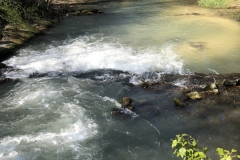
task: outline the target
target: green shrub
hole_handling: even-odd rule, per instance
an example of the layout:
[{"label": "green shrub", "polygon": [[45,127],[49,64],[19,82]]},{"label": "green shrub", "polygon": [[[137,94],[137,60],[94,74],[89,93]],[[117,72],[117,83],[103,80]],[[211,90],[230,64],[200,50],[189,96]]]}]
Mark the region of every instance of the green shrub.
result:
[{"label": "green shrub", "polygon": [[40,1],[32,0],[0,0],[0,20],[1,22],[5,21],[9,24],[10,24],[17,29],[19,28],[23,29],[27,29],[31,31],[36,31],[33,26],[29,24],[34,23],[40,22],[40,18],[46,18],[42,16],[44,12],[46,12],[51,9],[49,9],[49,7],[51,2],[50,0],[44,1],[46,0],[38,0]]},{"label": "green shrub", "polygon": [[23,16],[23,15],[25,11],[25,7],[24,9],[20,2],[13,0],[1,0],[0,3],[0,11],[1,13],[0,18],[6,21],[12,25],[16,28],[23,28],[33,30],[33,29],[29,23],[24,21]]},{"label": "green shrub", "polygon": [[232,160],[232,158],[238,157],[236,158],[240,159],[240,155],[237,155],[237,150],[233,149],[232,148],[231,152],[227,150],[225,150],[221,148],[217,148],[216,150],[218,153],[221,159],[219,160]]},{"label": "green shrub", "polygon": [[180,157],[184,159],[185,160],[199,160],[206,159],[207,157],[205,153],[207,152],[208,148],[199,147],[197,144],[199,142],[190,136],[186,134],[181,134],[183,135],[176,135],[176,137],[172,142],[172,148],[176,148],[175,149],[173,153],[174,154],[178,157]]},{"label": "green shrub", "polygon": [[234,0],[199,0],[198,2],[199,6],[203,7],[212,8],[226,8],[230,6],[232,1]]},{"label": "green shrub", "polygon": [[[173,141],[172,139],[172,148],[174,148],[175,149],[173,153],[175,155],[178,157],[180,157],[184,160],[204,160],[209,159],[209,160],[211,159],[206,156],[206,151],[207,153],[208,149],[207,147],[199,147],[198,145],[198,141],[196,140],[192,137],[187,134],[184,134],[180,135],[176,135],[176,137]],[[216,152],[217,151],[220,157],[220,160],[233,160],[231,159],[236,158],[240,159],[240,155],[237,155],[237,150],[233,149],[231,151],[222,149],[223,148],[217,148]]]}]

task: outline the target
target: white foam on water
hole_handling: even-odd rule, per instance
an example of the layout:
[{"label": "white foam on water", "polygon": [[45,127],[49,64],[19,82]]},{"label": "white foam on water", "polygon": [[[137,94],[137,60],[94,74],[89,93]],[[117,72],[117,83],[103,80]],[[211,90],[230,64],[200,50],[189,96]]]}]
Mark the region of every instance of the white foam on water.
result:
[{"label": "white foam on water", "polygon": [[[98,134],[98,126],[86,113],[87,110],[79,104],[71,99],[73,94],[80,95],[81,89],[76,87],[77,81],[74,86],[71,81],[66,80],[57,84],[56,80],[47,78],[43,78],[39,79],[25,79],[20,86],[14,88],[11,92],[16,93],[22,93],[20,94],[11,94],[4,99],[5,100],[0,102],[1,115],[9,115],[13,118],[7,119],[7,123],[4,132],[11,133],[6,136],[2,136],[0,139],[0,159],[6,160],[11,159],[38,159],[44,152],[47,159],[52,159],[48,157],[57,155],[61,156],[67,153],[71,154],[71,157],[77,159],[92,159],[93,153],[97,150],[97,146],[93,145],[91,146],[85,145],[86,141],[90,140]],[[79,92],[75,92],[75,87]],[[1,107],[5,105],[7,104],[7,107]]]},{"label": "white foam on water", "polygon": [[[32,159],[28,157],[33,155],[40,156],[44,152],[51,150],[52,154],[64,154],[64,152],[70,150],[74,155],[74,157],[83,157],[91,159],[91,155],[94,150],[89,148],[89,146],[84,146],[85,141],[92,138],[98,133],[97,129],[98,127],[96,123],[92,120],[87,118],[85,114],[85,110],[80,107],[73,104],[67,103],[60,110],[61,116],[57,122],[49,122],[41,124],[43,132],[36,132],[32,129],[33,133],[29,134],[10,136],[5,137],[0,140],[0,159]],[[18,122],[14,122],[13,126],[18,125],[23,125],[24,121],[34,121],[34,119],[30,119],[26,118]],[[23,126],[24,131],[27,127]],[[34,127],[38,127],[36,123]],[[27,152],[24,150],[27,149]]]},{"label": "white foam on water", "polygon": [[[71,149],[74,151],[81,152],[85,152],[83,147],[82,149],[80,141],[84,141],[92,137],[97,134],[96,127],[97,129],[97,125],[90,120],[84,124],[83,124],[81,120],[78,120],[78,121],[74,123],[69,125],[65,128],[61,129],[62,130],[58,133],[42,133],[25,135],[17,136],[11,137],[13,136],[6,137],[0,140],[0,158],[3,159],[23,159],[27,158],[28,155],[32,154],[38,150],[39,150],[39,155],[41,152],[41,148],[45,148],[45,151],[48,147],[50,150],[54,149],[56,153],[57,152],[61,151],[61,149],[66,150]],[[23,153],[26,155],[21,155],[22,153],[22,148],[24,151],[24,147],[29,149],[28,153]]]},{"label": "white foam on water", "polygon": [[190,82],[185,79],[179,79],[175,81],[172,83],[176,86],[186,88],[189,83]]},{"label": "white foam on water", "polygon": [[121,107],[121,104],[114,99],[106,96],[105,96],[101,98],[105,101],[109,101],[115,104],[115,106],[120,107]]},{"label": "white foam on water", "polygon": [[207,69],[215,74],[219,74],[216,70],[209,68]]},{"label": "white foam on water", "polygon": [[127,108],[122,108],[122,105],[114,99],[106,96],[105,95],[102,99],[105,101],[109,101],[115,104],[115,105],[119,110],[120,111],[123,113],[130,115],[134,118],[134,117],[138,117],[138,115],[134,112],[133,112]]},{"label": "white foam on water", "polygon": [[167,73],[183,73],[183,63],[174,51],[174,44],[166,44],[157,49],[144,49],[136,51],[130,47],[116,43],[103,42],[103,40],[98,40],[92,36],[85,36],[70,40],[59,46],[48,46],[48,48],[43,51],[40,51],[29,48],[24,49],[20,50],[20,54],[2,62],[8,66],[11,66],[17,70],[5,73],[6,76],[10,78],[22,78],[27,77],[35,72],[39,73],[58,72],[62,73],[77,72],[86,72],[94,70],[103,69],[108,69],[125,71],[137,74],[141,74],[145,72],[149,72],[160,71]]}]

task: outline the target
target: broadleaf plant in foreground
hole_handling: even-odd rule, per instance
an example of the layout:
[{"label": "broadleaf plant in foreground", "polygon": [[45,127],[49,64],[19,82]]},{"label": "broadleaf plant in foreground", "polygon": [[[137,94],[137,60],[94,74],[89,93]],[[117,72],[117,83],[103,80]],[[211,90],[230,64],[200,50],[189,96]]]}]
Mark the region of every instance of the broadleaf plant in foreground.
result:
[{"label": "broadleaf plant in foreground", "polygon": [[[177,157],[181,157],[184,160],[210,160],[210,158],[206,156],[206,151],[207,153],[208,149],[207,147],[202,147],[198,146],[198,141],[189,135],[187,134],[184,134],[180,135],[176,135],[175,139],[173,140],[172,141],[172,147],[174,150],[173,154],[177,156]],[[236,159],[240,159],[240,155],[237,154],[237,150],[233,149],[231,151],[222,149],[223,148],[217,148],[216,150],[219,156],[220,156],[220,160],[231,160],[235,158]]]}]

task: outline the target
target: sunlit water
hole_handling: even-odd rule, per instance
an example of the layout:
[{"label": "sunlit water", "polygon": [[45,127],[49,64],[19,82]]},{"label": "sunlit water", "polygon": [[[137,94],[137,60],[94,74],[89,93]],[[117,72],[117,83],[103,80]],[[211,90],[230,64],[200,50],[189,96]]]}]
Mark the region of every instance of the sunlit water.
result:
[{"label": "sunlit water", "polygon": [[[239,127],[225,119],[240,114],[239,109],[226,113],[218,113],[210,118],[204,119],[195,118],[193,114],[174,108],[172,102],[160,98],[157,92],[143,91],[140,87],[129,85],[130,83],[136,85],[143,79],[155,81],[161,79],[163,73],[186,74],[197,72],[208,73],[226,73],[239,72],[240,50],[240,23],[235,21],[216,17],[213,11],[202,9],[183,1],[178,2],[172,1],[124,1],[117,2],[102,3],[102,7],[106,9],[104,14],[84,17],[72,17],[65,20],[42,36],[37,38],[18,51],[16,55],[5,61],[3,63],[12,68],[3,74],[8,77],[20,80],[0,86],[1,91],[0,102],[0,159],[48,159],[122,159],[138,159],[142,160],[151,159],[173,159],[170,139],[180,133],[189,133],[195,136],[200,136],[203,144],[215,148],[224,145],[238,149],[239,145]],[[128,112],[130,118],[116,119],[112,117],[111,110],[116,107],[120,107],[119,99],[126,95],[131,97],[139,103],[143,103],[147,100],[153,100],[152,104],[145,104],[151,109],[146,109],[146,113],[142,115]],[[220,123],[223,127],[219,127]]]}]

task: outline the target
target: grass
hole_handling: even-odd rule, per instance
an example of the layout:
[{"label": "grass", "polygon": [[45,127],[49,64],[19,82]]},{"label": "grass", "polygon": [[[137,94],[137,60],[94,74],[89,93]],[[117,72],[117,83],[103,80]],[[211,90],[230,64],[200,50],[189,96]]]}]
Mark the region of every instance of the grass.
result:
[{"label": "grass", "polygon": [[233,0],[199,0],[198,2],[199,6],[209,8],[226,8],[230,7],[231,3]]}]

